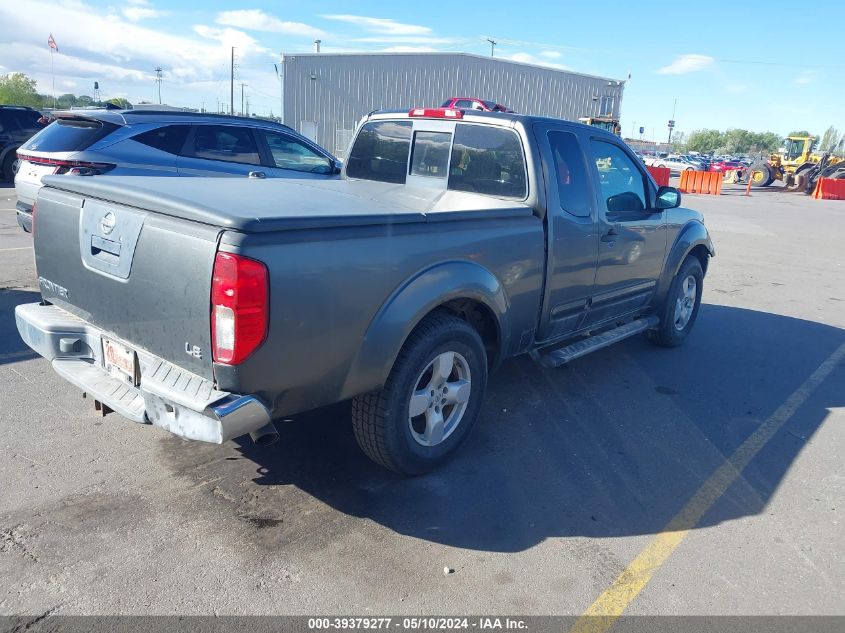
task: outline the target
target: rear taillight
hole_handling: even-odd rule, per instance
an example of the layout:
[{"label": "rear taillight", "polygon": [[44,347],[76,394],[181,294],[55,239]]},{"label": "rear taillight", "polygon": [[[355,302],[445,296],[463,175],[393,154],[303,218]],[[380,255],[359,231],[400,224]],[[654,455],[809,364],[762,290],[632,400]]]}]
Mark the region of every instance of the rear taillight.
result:
[{"label": "rear taillight", "polygon": [[47,165],[51,165],[56,167],[54,174],[92,175],[103,174],[115,168],[116,164],[59,159],[55,159],[33,156],[18,152],[19,158],[34,164]]},{"label": "rear taillight", "polygon": [[241,363],[261,345],[266,337],[268,320],[268,270],[261,262],[234,254],[220,252],[215,257],[211,293],[211,319],[213,358],[215,362],[233,365]]}]

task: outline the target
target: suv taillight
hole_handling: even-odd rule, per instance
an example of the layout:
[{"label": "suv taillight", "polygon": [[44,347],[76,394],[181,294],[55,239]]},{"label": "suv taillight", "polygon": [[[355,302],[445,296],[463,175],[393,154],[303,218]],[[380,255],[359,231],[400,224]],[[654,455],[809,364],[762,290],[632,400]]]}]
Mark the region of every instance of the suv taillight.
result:
[{"label": "suv taillight", "polygon": [[219,252],[215,259],[211,291],[211,319],[213,358],[215,362],[233,365],[241,363],[262,344],[266,336],[268,320],[268,275],[266,266],[258,261],[234,254]]},{"label": "suv taillight", "polygon": [[19,158],[34,164],[55,166],[54,174],[92,175],[103,174],[115,168],[116,164],[106,163],[98,163],[83,161],[38,157],[19,152],[18,153]]}]

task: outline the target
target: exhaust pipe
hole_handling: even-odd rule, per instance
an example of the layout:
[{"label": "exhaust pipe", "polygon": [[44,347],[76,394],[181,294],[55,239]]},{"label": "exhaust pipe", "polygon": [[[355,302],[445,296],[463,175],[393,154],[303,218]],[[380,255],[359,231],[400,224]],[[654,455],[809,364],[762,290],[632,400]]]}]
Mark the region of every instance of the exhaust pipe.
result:
[{"label": "exhaust pipe", "polygon": [[272,422],[268,422],[267,424],[249,433],[249,434],[256,446],[263,447],[269,446],[276,442],[279,438],[279,433]]}]

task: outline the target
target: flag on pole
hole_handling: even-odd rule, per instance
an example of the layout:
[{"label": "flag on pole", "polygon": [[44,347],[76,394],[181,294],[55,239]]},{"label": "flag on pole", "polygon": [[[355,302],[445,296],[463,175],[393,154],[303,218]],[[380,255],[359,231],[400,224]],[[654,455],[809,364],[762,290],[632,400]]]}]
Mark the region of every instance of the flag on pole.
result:
[{"label": "flag on pole", "polygon": [[51,32],[48,39],[48,45],[49,47],[57,52],[59,51],[57,44]]}]

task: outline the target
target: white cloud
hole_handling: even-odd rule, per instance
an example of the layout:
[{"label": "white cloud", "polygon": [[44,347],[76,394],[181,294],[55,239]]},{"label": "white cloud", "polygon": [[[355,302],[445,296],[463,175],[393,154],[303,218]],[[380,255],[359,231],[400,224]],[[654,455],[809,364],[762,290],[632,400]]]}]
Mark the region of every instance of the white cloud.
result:
[{"label": "white cloud", "polygon": [[548,51],[543,51],[539,54],[543,57],[551,59],[557,59],[561,57],[562,55],[560,52],[556,51],[546,50]]},{"label": "white cloud", "polygon": [[521,53],[516,53],[509,56],[511,60],[524,63],[533,63],[535,59],[533,55],[523,52],[519,52]]},{"label": "white cloud", "polygon": [[661,68],[657,72],[660,74],[673,74],[677,75],[700,71],[712,66],[715,61],[713,57],[699,54],[688,54],[679,56],[670,64]]},{"label": "white cloud", "polygon": [[561,64],[549,61],[543,58],[539,58],[534,55],[524,52],[519,52],[507,55],[502,58],[522,63],[544,66],[562,70],[569,70],[569,67]]},{"label": "white cloud", "polygon": [[434,46],[437,45],[456,45],[463,41],[452,38],[439,37],[433,36],[375,36],[371,37],[352,38],[346,41],[361,43],[388,44],[422,44]]},{"label": "white cloud", "polygon": [[205,38],[217,41],[227,47],[233,46],[237,49],[270,54],[269,49],[264,48],[253,38],[244,32],[230,28],[219,28],[206,25],[196,25],[192,28],[197,34]]},{"label": "white cloud", "polygon": [[[131,101],[157,100],[153,69],[158,65],[164,68],[163,96],[170,104],[197,106],[203,101],[213,109],[216,101],[228,102],[230,46],[236,46],[237,61],[242,66],[236,69],[236,79],[267,95],[278,95],[278,81],[271,65],[277,58],[247,34],[235,29],[200,25],[193,31],[186,29],[182,35],[173,35],[130,21],[119,13],[108,13],[77,0],[27,0],[27,10],[23,11],[8,2],[0,2],[0,49],[7,72],[22,72],[37,80],[39,92],[49,93],[51,84],[49,50],[46,45],[44,15],[50,15],[53,34],[59,43],[60,52],[54,55],[57,92],[64,82],[76,82],[81,92],[90,92],[94,80],[99,81],[105,99],[124,92]],[[263,112],[273,109],[278,114],[278,99],[255,94],[250,103]],[[134,6],[145,6],[135,1]]]},{"label": "white cloud", "polygon": [[304,23],[284,21],[259,9],[246,9],[219,12],[216,17],[215,22],[220,25],[229,26],[251,30],[282,33],[290,35],[318,38],[324,35],[322,31]]},{"label": "white cloud", "polygon": [[344,22],[355,25],[372,32],[390,35],[425,35],[431,33],[431,29],[428,27],[397,22],[392,19],[342,14],[321,15],[325,19]]},{"label": "white cloud", "polygon": [[150,7],[140,6],[131,6],[123,9],[122,12],[125,17],[132,21],[139,21],[144,19],[155,18],[163,15],[159,11]]},{"label": "white cloud", "polygon": [[807,85],[812,83],[816,81],[818,73],[814,71],[805,70],[798,75],[793,80],[795,84],[800,85]]},{"label": "white cloud", "polygon": [[382,52],[393,53],[413,53],[436,52],[437,49],[429,47],[421,46],[399,46],[388,47],[383,49],[382,48]]}]

